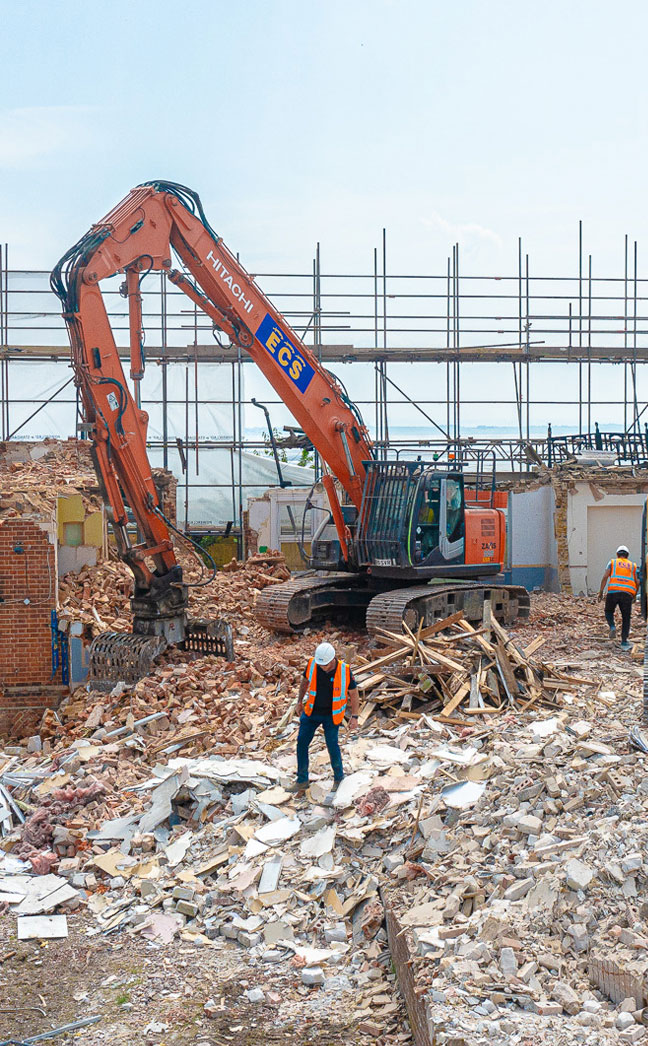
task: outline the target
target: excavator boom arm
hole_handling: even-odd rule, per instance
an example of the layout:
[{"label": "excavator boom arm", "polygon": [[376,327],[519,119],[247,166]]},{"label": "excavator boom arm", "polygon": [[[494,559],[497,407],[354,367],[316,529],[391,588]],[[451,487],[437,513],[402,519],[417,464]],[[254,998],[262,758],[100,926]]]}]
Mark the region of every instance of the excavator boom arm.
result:
[{"label": "excavator boom arm", "polygon": [[[141,276],[154,269],[167,272],[172,282],[192,299],[233,342],[248,352],[318,451],[330,472],[338,479],[353,504],[360,510],[366,462],[372,455],[370,439],[358,413],[334,377],[328,373],[208,224],[199,197],[184,187],[166,182],[153,182],[138,186],[66,254],[52,272],[52,286],[61,300],[71,340],[73,365],[87,420],[91,423],[95,460],[121,553],[135,573],[136,591],[149,592],[155,578],[169,576],[177,566],[166,520],[162,517],[146,451],[147,414],[139,407],[139,382],[143,374]],[[130,373],[136,387],[135,398],[127,385],[100,288],[101,281],[120,272],[126,273],[122,293],[128,298],[131,364]],[[124,498],[133,513],[143,539],[140,546],[132,546],[127,534],[127,510]],[[174,252],[185,272],[172,269]]]}]

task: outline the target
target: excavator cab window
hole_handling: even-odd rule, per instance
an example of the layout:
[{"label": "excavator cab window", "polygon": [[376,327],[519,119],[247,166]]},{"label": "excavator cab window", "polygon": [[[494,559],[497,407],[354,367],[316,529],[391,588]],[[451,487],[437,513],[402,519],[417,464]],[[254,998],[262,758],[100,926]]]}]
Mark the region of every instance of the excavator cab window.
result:
[{"label": "excavator cab window", "polygon": [[428,476],[423,479],[419,492],[418,509],[415,524],[413,546],[414,553],[413,562],[418,564],[423,562],[432,551],[438,547],[439,543],[441,480],[439,476]]},{"label": "excavator cab window", "polygon": [[428,565],[457,559],[463,555],[465,523],[463,477],[459,474],[444,476],[431,472],[421,478],[418,486],[412,519],[412,529],[410,533],[410,562],[415,566]]},{"label": "excavator cab window", "polygon": [[453,543],[461,539],[464,533],[464,512],[462,484],[457,479],[447,478],[445,482],[446,524],[446,537],[449,543]]}]

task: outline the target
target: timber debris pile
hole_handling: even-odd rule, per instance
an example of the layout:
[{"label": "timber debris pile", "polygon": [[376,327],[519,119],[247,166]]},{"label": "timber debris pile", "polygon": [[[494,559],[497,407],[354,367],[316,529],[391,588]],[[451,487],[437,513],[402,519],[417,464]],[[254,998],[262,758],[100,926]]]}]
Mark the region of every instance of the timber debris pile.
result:
[{"label": "timber debris pile", "polygon": [[[420,627],[415,635],[406,625],[402,635],[381,631],[387,646],[371,661],[359,658],[360,667],[356,673],[360,692],[368,697],[368,707],[389,710],[399,718],[411,718],[423,713],[440,714],[446,719],[461,711],[464,715],[491,716],[512,709],[527,710],[533,706],[555,707],[559,703],[561,694],[585,686],[593,685],[590,680],[568,674],[532,657],[546,640],[538,636],[525,648],[514,642],[504,628],[494,619],[481,629],[474,629],[459,612],[426,628]],[[367,705],[363,714],[367,718]]]}]

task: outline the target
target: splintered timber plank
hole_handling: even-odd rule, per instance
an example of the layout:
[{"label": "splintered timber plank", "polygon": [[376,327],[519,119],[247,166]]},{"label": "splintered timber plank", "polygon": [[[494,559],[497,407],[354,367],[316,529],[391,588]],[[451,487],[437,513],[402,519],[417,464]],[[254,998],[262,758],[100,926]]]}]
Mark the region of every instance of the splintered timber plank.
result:
[{"label": "splintered timber plank", "polygon": [[524,655],[515,644],[508,634],[496,619],[493,619],[493,628],[506,650],[508,656],[520,666],[524,667],[527,663]]},{"label": "splintered timber plank", "polygon": [[[439,663],[444,665],[455,671],[463,671],[463,666],[435,650],[428,649],[422,641],[419,648],[420,652],[431,658]],[[386,630],[382,630],[383,633],[396,642],[401,642],[405,639],[407,646],[406,654],[412,651],[415,640],[408,637],[400,636]]]},{"label": "splintered timber plank", "polygon": [[439,621],[434,624],[423,629],[420,635],[420,639],[424,640],[448,628],[452,625],[457,623],[461,619],[463,612],[459,611],[448,617]]},{"label": "splintered timber plank", "polygon": [[364,704],[358,718],[358,722],[359,726],[363,726],[365,724],[376,707],[376,702],[372,700],[367,700]]},{"label": "splintered timber plank", "polygon": [[507,650],[500,637],[498,639],[496,650],[497,663],[502,678],[505,683],[508,695],[513,701],[520,691],[519,684],[509,660]]},{"label": "splintered timber plank", "polygon": [[486,684],[493,694],[500,698],[500,690],[495,669],[495,661],[493,664],[486,672]]},{"label": "splintered timber plank", "polygon": [[486,653],[492,657],[495,656],[495,649],[492,644],[486,640],[480,631],[474,629],[465,619],[461,618],[459,624],[463,631],[470,635],[481,648]]},{"label": "splintered timber plank", "polygon": [[364,692],[365,690],[370,689],[380,684],[386,678],[384,673],[378,673],[357,682],[357,687],[360,692]]},{"label": "splintered timber plank", "polygon": [[421,642],[420,650],[425,653],[426,657],[454,671],[463,672],[463,665],[447,657],[436,650],[428,648]]},{"label": "splintered timber plank", "polygon": [[449,716],[461,703],[470,690],[471,685],[470,681],[467,681],[462,684],[457,692],[451,700],[443,707],[442,714],[445,716]]},{"label": "splintered timber plank", "polygon": [[473,673],[471,676],[470,685],[469,710],[473,710],[479,707],[478,699],[479,691],[479,673]]},{"label": "splintered timber plank", "polygon": [[554,679],[575,686],[580,686],[599,687],[599,681],[587,679],[580,677],[567,675],[550,668],[550,666],[546,666],[547,671],[554,676]]},{"label": "splintered timber plank", "polygon": [[363,675],[367,672],[374,671],[395,661],[407,656],[411,649],[411,646],[401,646],[396,649],[393,649],[388,653],[375,660],[364,665],[354,675]]},{"label": "splintered timber plank", "polygon": [[528,658],[537,650],[543,645],[547,642],[546,637],[536,637],[533,641],[524,648],[524,655]]},{"label": "splintered timber plank", "polygon": [[420,620],[416,636],[415,637],[405,622],[403,622],[404,626],[407,630],[407,631],[414,640],[414,647],[412,652],[410,661],[411,665],[415,664],[419,649],[419,645],[421,641],[421,635],[423,623],[423,619]]}]

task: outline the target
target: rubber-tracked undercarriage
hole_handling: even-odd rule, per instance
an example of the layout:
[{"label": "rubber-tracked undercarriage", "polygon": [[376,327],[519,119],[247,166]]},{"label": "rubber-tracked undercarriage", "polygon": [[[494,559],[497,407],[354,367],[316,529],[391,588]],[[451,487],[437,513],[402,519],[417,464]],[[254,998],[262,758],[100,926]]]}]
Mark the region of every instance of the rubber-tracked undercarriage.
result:
[{"label": "rubber-tracked undercarriage", "polygon": [[482,622],[484,600],[490,599],[493,615],[504,625],[509,626],[529,615],[530,603],[528,591],[523,587],[475,582],[447,582],[442,579],[428,584],[377,591],[362,574],[334,573],[323,578],[313,575],[303,576],[262,591],[257,599],[255,613],[257,620],[270,630],[288,633],[300,630],[321,620],[354,610],[365,610],[367,631],[376,636],[383,630],[402,632],[404,623],[414,631],[421,621],[425,627],[460,610],[468,622]]}]

